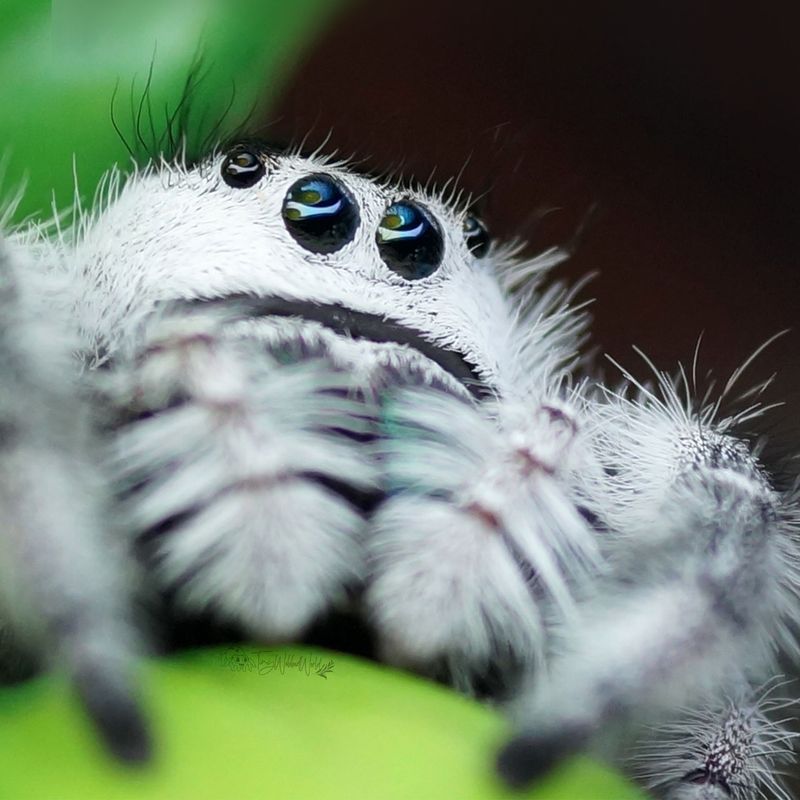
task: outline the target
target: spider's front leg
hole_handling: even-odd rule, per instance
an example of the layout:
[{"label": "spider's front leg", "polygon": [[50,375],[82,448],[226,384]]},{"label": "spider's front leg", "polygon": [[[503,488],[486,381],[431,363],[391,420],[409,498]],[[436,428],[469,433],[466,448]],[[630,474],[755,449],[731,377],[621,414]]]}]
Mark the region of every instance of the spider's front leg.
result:
[{"label": "spider's front leg", "polygon": [[796,707],[796,702],[780,697],[781,684],[773,679],[755,690],[746,685],[735,687],[724,695],[693,708],[681,709],[666,722],[648,730],[644,741],[634,748],[632,756],[627,760],[634,774],[660,797],[670,800],[748,800],[755,797],[773,797],[777,800],[791,800],[780,780],[782,768],[794,761],[792,744],[798,735],[786,727],[788,710]]},{"label": "spider's front leg", "polygon": [[[564,755],[620,722],[655,721],[672,709],[721,696],[728,688],[771,673],[777,645],[797,649],[786,627],[796,608],[798,551],[793,529],[796,510],[788,499],[775,491],[747,445],[729,434],[736,420],[715,421],[715,409],[695,411],[681,403],[670,380],[659,375],[661,398],[643,388],[638,399],[619,397],[597,406],[596,447],[606,468],[606,478],[595,490],[612,535],[608,539],[612,574],[602,582],[567,633],[559,656],[552,662],[548,681],[540,681],[516,708],[525,731],[502,752],[499,764],[502,774],[513,784],[525,784]],[[696,786],[710,785],[712,775],[685,776]]]},{"label": "spider's front leg", "polygon": [[519,671],[541,666],[548,622],[570,614],[575,587],[594,569],[597,553],[592,533],[569,495],[567,474],[586,457],[572,408],[558,400],[488,403],[479,408],[447,394],[431,391],[406,391],[389,402],[385,409],[385,435],[379,445],[389,498],[374,515],[370,541],[371,581],[366,598],[387,659],[423,671],[438,672],[461,688],[486,687],[487,677],[508,692]]},{"label": "spider's front leg", "polygon": [[319,358],[300,364],[279,364],[263,342],[246,332],[233,333],[225,311],[191,311],[184,307],[154,322],[133,359],[116,363],[117,398],[129,420],[116,432],[117,474],[140,549],[157,592],[169,594],[180,613],[189,617],[209,613],[249,637],[266,642],[297,638],[314,619],[344,598],[347,589],[363,579],[362,517],[333,485],[361,491],[373,487],[373,469],[354,441],[364,429],[363,407],[350,397],[347,375],[327,369]]},{"label": "spider's front leg", "polygon": [[147,759],[150,749],[149,735],[135,696],[132,672],[132,643],[135,639],[129,620],[128,597],[131,583],[124,553],[109,514],[110,494],[98,468],[100,450],[93,438],[89,405],[77,387],[73,332],[53,299],[63,290],[57,277],[42,274],[42,264],[27,249],[0,240],[0,522],[0,678],[20,678],[20,664],[25,661],[64,669],[111,750],[121,759],[134,762]]}]

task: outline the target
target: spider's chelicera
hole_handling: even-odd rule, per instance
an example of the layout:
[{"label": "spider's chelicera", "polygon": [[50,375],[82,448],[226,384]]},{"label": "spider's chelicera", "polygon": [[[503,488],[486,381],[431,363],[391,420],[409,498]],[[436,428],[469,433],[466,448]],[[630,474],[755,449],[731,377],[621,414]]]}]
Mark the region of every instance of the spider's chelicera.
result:
[{"label": "spider's chelicera", "polygon": [[635,768],[655,793],[672,800],[744,800],[765,789],[782,796],[773,772],[789,756],[791,736],[776,719],[775,652],[797,650],[791,623],[797,612],[796,501],[777,489],[740,432],[759,406],[723,416],[719,402],[694,402],[687,377],[675,382],[655,369],[652,384],[640,384],[624,371],[617,387],[575,373],[588,319],[568,288],[547,281],[547,272],[566,255],[555,249],[529,260],[490,240],[484,223],[435,192],[377,181],[332,161],[242,143],[192,165],[163,164],[106,180],[98,209],[50,238],[35,224],[6,232],[0,251],[0,363],[10,377],[0,391],[0,670],[16,679],[48,654],[69,673],[85,705],[116,755],[132,761],[148,758],[150,742],[130,678],[133,600],[153,607],[167,642],[207,620],[240,638],[262,642],[297,641],[342,615],[360,620],[379,658],[446,681],[465,691],[506,697],[521,731],[497,762],[508,782],[524,784],[571,750],[595,747],[601,734],[626,730],[638,743]]}]

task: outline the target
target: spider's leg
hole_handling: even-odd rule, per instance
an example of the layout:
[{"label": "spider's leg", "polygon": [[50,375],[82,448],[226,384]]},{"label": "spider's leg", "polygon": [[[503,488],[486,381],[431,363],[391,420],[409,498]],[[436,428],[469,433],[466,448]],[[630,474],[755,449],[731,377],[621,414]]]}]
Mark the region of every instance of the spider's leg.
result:
[{"label": "spider's leg", "polygon": [[774,491],[748,446],[728,434],[734,420],[716,422],[712,410],[695,413],[680,402],[675,388],[661,375],[662,400],[643,388],[640,399],[617,398],[600,408],[595,441],[608,473],[598,492],[606,492],[604,516],[618,533],[610,557],[615,573],[602,583],[566,636],[551,664],[548,678],[523,697],[518,708],[524,732],[500,754],[499,768],[510,783],[525,784],[565,754],[584,745],[594,734],[639,715],[653,720],[665,710],[700,701],[747,677],[768,674],[777,645],[797,649],[786,625],[796,610],[798,549],[794,534],[794,511],[791,501]]},{"label": "spider's leg", "polygon": [[[100,454],[93,439],[89,409],[77,390],[69,327],[47,303],[50,282],[39,271],[39,265],[22,250],[0,244],[0,499],[0,627],[5,643],[20,648],[38,662],[49,663],[67,672],[82,701],[114,754],[130,762],[145,760],[150,752],[149,736],[133,690],[131,645],[134,638],[128,618],[127,600],[129,589],[122,547],[109,522],[108,491],[95,466]],[[12,659],[14,654],[0,653],[0,660]]]},{"label": "spider's leg", "polygon": [[586,575],[595,555],[594,537],[559,483],[565,463],[575,456],[575,423],[568,408],[561,403],[491,404],[479,409],[443,392],[417,390],[400,393],[385,406],[385,436],[379,444],[389,498],[374,515],[369,546],[372,572],[366,599],[387,659],[419,669],[443,667],[448,678],[463,689],[488,668],[505,671],[538,662],[542,657],[545,623],[540,609],[549,602],[563,615],[571,610],[573,583]]},{"label": "spider's leg", "polygon": [[372,468],[352,440],[366,424],[356,401],[348,396],[347,376],[327,369],[320,359],[301,364],[279,364],[259,339],[231,333],[224,311],[181,311],[156,320],[134,360],[117,364],[114,378],[122,383],[118,398],[132,418],[116,432],[118,478],[127,496],[127,510],[158,590],[170,593],[183,613],[212,615],[252,637],[269,642],[297,637],[319,614],[344,597],[346,589],[362,579],[361,514],[331,485],[339,483],[362,491],[372,486]]},{"label": "spider's leg", "polygon": [[654,727],[628,760],[633,771],[648,787],[666,800],[745,800],[749,798],[770,796],[780,800],[790,800],[779,778],[781,769],[795,760],[792,745],[797,735],[785,726],[788,710],[797,703],[776,695],[777,681],[771,681],[756,690],[746,686],[719,699],[707,702],[695,708],[682,709],[668,721]]}]

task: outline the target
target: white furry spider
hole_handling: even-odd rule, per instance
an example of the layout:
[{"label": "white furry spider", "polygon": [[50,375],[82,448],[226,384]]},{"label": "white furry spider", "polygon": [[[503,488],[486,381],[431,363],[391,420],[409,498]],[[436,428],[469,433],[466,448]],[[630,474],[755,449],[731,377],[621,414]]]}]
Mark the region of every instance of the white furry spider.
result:
[{"label": "white furry spider", "polygon": [[148,735],[130,689],[131,596],[150,594],[178,628],[209,614],[254,640],[295,640],[331,611],[349,611],[370,626],[382,659],[450,680],[464,690],[501,686],[523,731],[500,755],[500,772],[513,784],[525,783],[565,753],[591,744],[614,727],[663,723],[638,756],[652,788],[673,800],[787,796],[774,777],[775,766],[789,758],[791,735],[768,714],[779,703],[752,689],[774,673],[776,647],[797,651],[787,623],[797,612],[796,504],[775,490],[751,449],[733,433],[757,408],[722,419],[717,405],[695,406],[660,372],[651,388],[627,379],[616,391],[572,375],[587,318],[561,285],[543,288],[544,276],[565,254],[555,249],[527,262],[489,241],[482,224],[439,194],[372,180],[322,157],[279,154],[245,140],[190,166],[162,161],[132,175],[123,187],[117,172],[107,178],[99,209],[53,235],[34,225],[8,231],[0,253],[0,443],[0,557],[4,672],[12,676],[45,652],[69,670],[86,706],[116,754],[131,761],[148,757]]}]

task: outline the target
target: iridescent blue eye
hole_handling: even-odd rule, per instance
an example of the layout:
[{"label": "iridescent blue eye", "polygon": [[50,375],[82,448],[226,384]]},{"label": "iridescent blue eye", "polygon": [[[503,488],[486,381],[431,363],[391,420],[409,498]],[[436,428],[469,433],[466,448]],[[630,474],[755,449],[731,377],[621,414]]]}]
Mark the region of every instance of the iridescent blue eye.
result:
[{"label": "iridescent blue eye", "polygon": [[335,252],[353,239],[359,223],[359,215],[354,202],[345,188],[336,180],[326,174],[313,174],[295,182],[288,191],[283,202],[282,213],[287,230],[298,243],[309,251],[322,254]]},{"label": "iridescent blue eye", "polygon": [[376,239],[381,256],[388,267],[407,280],[417,280],[430,276],[440,266],[444,251],[444,244],[442,234],[438,224],[433,217],[422,205],[410,200],[403,200],[390,205],[386,210],[377,230]]},{"label": "iridescent blue eye", "polygon": [[491,242],[491,238],[487,229],[483,222],[476,217],[470,214],[465,218],[463,226],[464,237],[468,248],[473,255],[477,258],[482,258],[487,254]]}]

